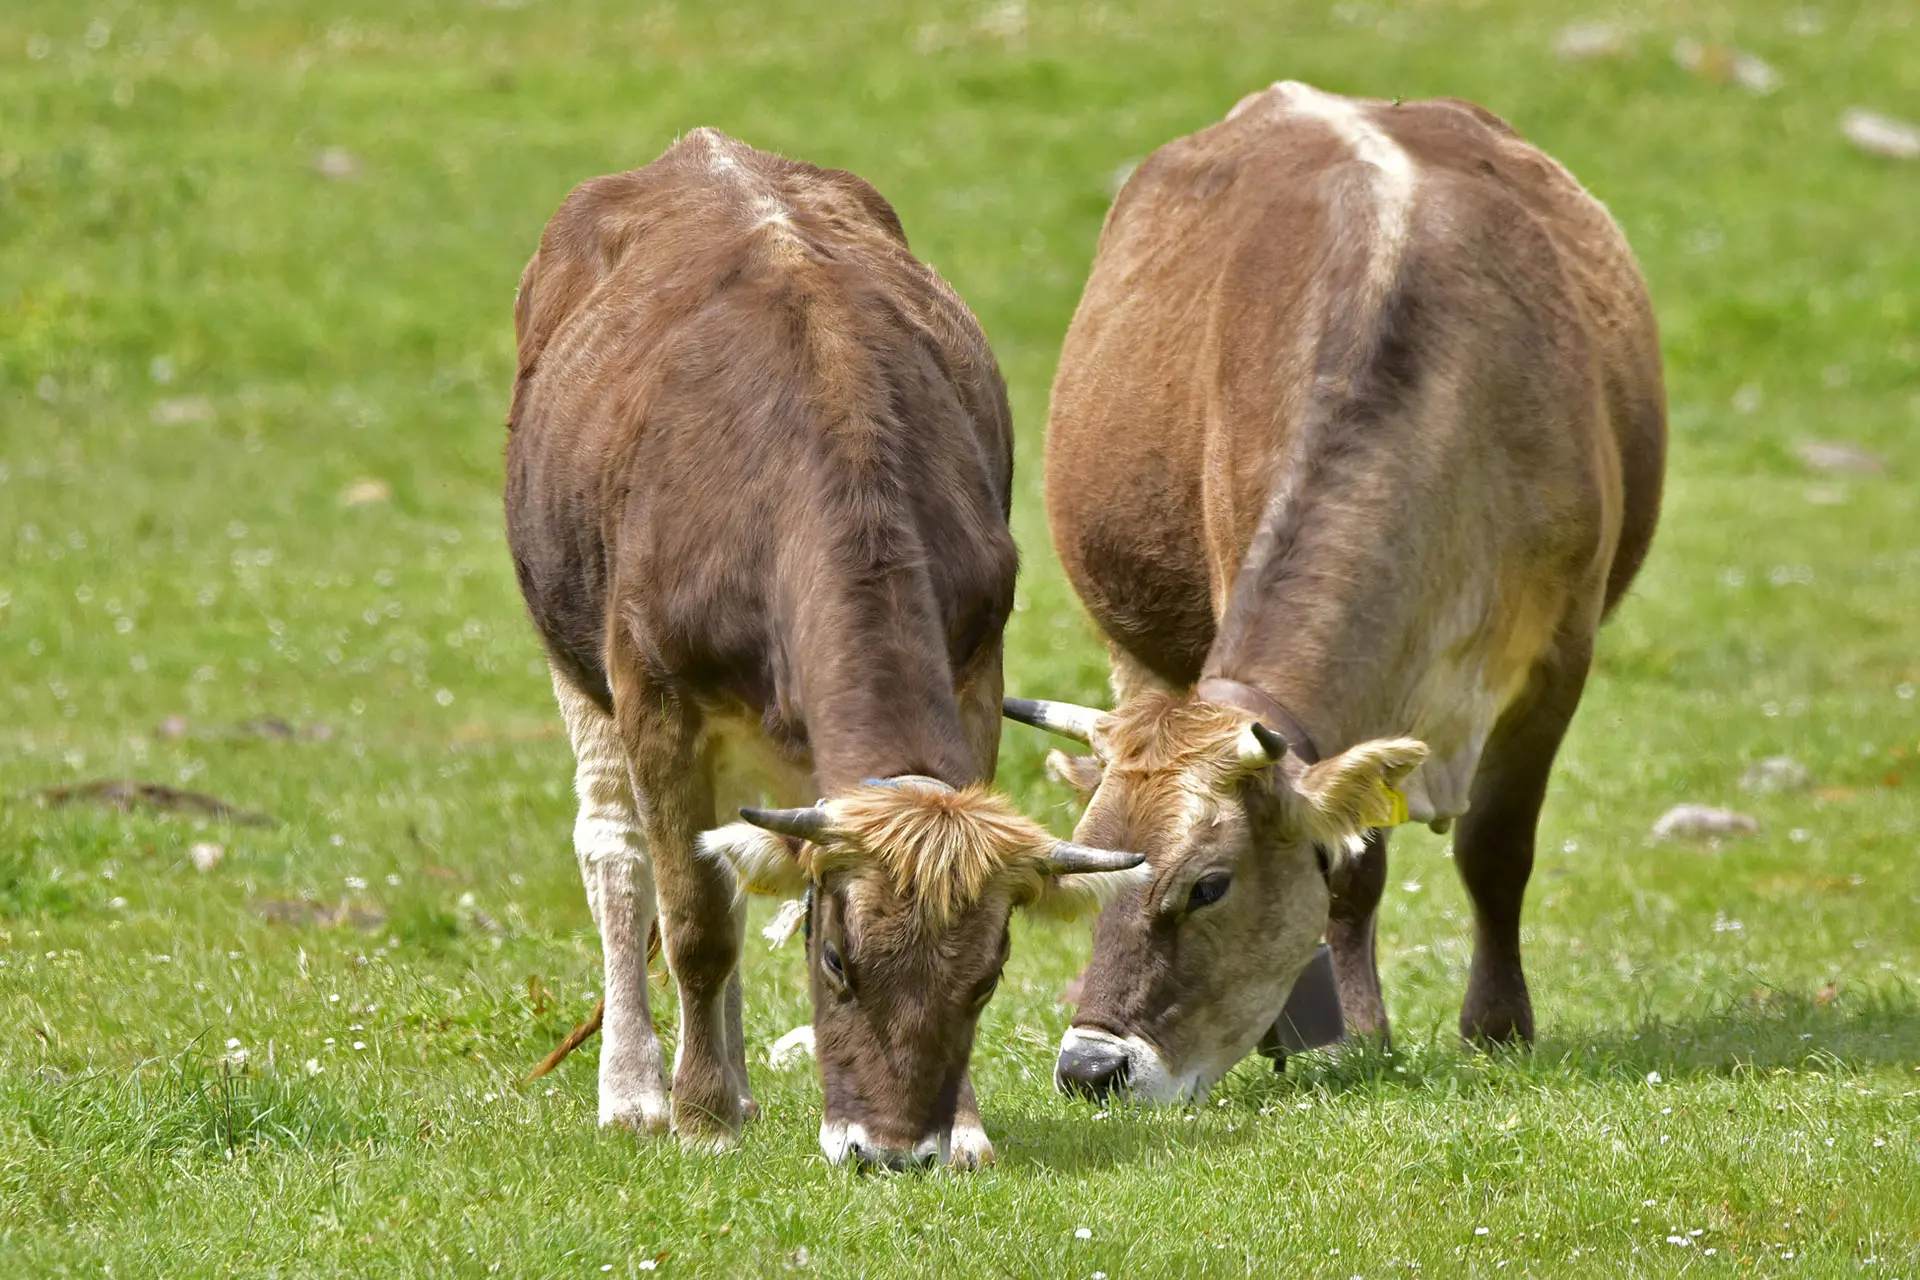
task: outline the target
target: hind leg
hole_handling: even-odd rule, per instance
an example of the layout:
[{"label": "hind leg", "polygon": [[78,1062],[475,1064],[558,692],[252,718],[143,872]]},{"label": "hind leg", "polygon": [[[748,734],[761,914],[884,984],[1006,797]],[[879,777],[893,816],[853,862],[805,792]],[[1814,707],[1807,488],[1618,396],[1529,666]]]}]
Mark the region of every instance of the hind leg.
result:
[{"label": "hind leg", "polygon": [[1389,1027],[1377,966],[1376,935],[1377,910],[1386,883],[1388,831],[1378,829],[1369,833],[1364,851],[1331,875],[1331,900],[1325,936],[1331,950],[1336,981],[1348,1036],[1388,1041]]},{"label": "hind leg", "polygon": [[1537,823],[1554,759],[1580,697],[1591,658],[1591,638],[1565,644],[1535,672],[1529,691],[1498,725],[1484,752],[1472,787],[1470,807],[1456,828],[1455,861],[1473,905],[1475,927],[1473,957],[1460,1022],[1462,1038],[1480,1042],[1533,1041],[1534,1021],[1520,955],[1520,922],[1523,899],[1533,863]]},{"label": "hind leg", "polygon": [[669,1113],[661,1047],[652,1022],[646,971],[647,939],[656,913],[651,853],[635,805],[626,758],[611,718],[556,671],[552,680],[577,760],[575,784],[579,805],[574,831],[575,851],[604,956],[605,1006],[599,1073],[599,1118],[602,1125],[620,1125],[653,1135],[667,1131]]}]

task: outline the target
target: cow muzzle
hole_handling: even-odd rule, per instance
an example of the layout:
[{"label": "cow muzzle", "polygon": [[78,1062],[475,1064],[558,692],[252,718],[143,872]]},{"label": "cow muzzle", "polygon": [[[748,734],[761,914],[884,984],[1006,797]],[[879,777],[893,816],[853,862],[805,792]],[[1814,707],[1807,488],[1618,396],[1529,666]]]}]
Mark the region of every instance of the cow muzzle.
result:
[{"label": "cow muzzle", "polygon": [[823,1152],[834,1166],[850,1163],[860,1171],[876,1170],[899,1171],[929,1168],[947,1164],[951,1149],[951,1134],[947,1131],[926,1137],[911,1147],[898,1146],[875,1140],[861,1123],[826,1122],[821,1126],[820,1141]]},{"label": "cow muzzle", "polygon": [[1098,1100],[1118,1093],[1147,1105],[1162,1105],[1186,1099],[1198,1092],[1198,1076],[1176,1077],[1170,1072],[1157,1050],[1138,1036],[1119,1037],[1097,1029],[1073,1027],[1064,1034],[1056,1065],[1055,1082],[1062,1093],[1085,1095]]}]

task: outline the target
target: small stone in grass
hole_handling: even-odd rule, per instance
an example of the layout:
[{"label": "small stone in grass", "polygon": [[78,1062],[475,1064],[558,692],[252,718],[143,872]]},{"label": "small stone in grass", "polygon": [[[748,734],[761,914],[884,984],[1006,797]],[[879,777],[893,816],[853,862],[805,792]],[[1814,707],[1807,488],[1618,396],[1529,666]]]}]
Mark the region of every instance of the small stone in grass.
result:
[{"label": "small stone in grass", "polygon": [[815,1048],[814,1031],[810,1024],[802,1024],[780,1037],[768,1048],[768,1065],[776,1070],[788,1068],[813,1055]]},{"label": "small stone in grass", "polygon": [[1884,470],[1884,463],[1880,456],[1857,445],[1835,441],[1805,440],[1795,444],[1795,452],[1803,463],[1813,469],[1826,472],[1845,472],[1859,474],[1876,474]]},{"label": "small stone in grass", "polygon": [[1604,21],[1582,21],[1572,23],[1562,28],[1554,40],[1554,51],[1559,58],[1566,61],[1580,61],[1617,56],[1624,51],[1625,43],[1621,30],[1617,24]]},{"label": "small stone in grass", "polygon": [[347,181],[360,177],[361,167],[358,159],[346,148],[336,146],[322,149],[313,156],[312,164],[315,171],[325,178],[336,181]]},{"label": "small stone in grass", "polygon": [[1740,777],[1739,785],[1742,790],[1758,794],[1763,794],[1802,789],[1810,785],[1811,775],[1807,767],[1790,757],[1782,755],[1764,758],[1749,766]]},{"label": "small stone in grass", "polygon": [[373,477],[361,477],[351,482],[341,490],[340,499],[343,505],[352,506],[366,505],[389,501],[392,490],[386,481]]},{"label": "small stone in grass", "polygon": [[1721,808],[1698,804],[1687,803],[1673,807],[1653,825],[1652,834],[1655,839],[1703,839],[1756,834],[1759,828],[1756,820],[1747,815]]},{"label": "small stone in grass", "polygon": [[1862,108],[1852,108],[1841,119],[1842,134],[1857,148],[1868,153],[1890,159],[1905,160],[1920,159],[1920,126]]},{"label": "small stone in grass", "polygon": [[1736,48],[1702,43],[1689,37],[1681,37],[1673,47],[1673,59],[1683,69],[1710,80],[1723,83],[1733,83],[1757,95],[1771,94],[1781,86],[1781,76],[1777,70],[1758,56]]},{"label": "small stone in grass", "polygon": [[212,402],[202,395],[159,400],[150,409],[150,419],[156,426],[171,426],[205,423],[213,421],[216,415]]}]

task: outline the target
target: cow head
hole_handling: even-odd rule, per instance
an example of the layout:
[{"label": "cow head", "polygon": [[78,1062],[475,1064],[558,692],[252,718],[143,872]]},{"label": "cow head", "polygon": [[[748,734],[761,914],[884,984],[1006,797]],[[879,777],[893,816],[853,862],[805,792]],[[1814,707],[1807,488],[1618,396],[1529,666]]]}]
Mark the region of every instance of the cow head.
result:
[{"label": "cow head", "polygon": [[1166,1103],[1203,1093],[1247,1053],[1271,1023],[1324,931],[1329,905],[1328,876],[1335,864],[1359,851],[1370,828],[1394,822],[1395,786],[1428,755],[1425,745],[1408,739],[1372,740],[1314,765],[1288,755],[1284,740],[1245,713],[1184,694],[1155,693],[1135,697],[1112,714],[1061,704],[1007,699],[1007,715],[1091,745],[1094,756],[1058,759],[1049,771],[1091,793],[1076,839],[1146,853],[1147,864],[1104,908],[1095,925],[1092,958],[1083,976],[1077,1013],[1062,1043],[1055,1079],[1063,1090],[1103,1094],[1119,1089],[1144,1102]]},{"label": "cow head", "polygon": [[957,1101],[980,1015],[998,983],[1009,949],[1011,911],[1022,908],[1068,917],[1098,906],[1143,858],[1061,842],[984,787],[955,790],[931,778],[906,777],[865,785],[808,809],[741,811],[746,821],[707,834],[704,847],[731,861],[747,891],[808,894],[806,935],[815,1045],[826,1098],[821,1144],[830,1160],[898,1168],[947,1161]]}]

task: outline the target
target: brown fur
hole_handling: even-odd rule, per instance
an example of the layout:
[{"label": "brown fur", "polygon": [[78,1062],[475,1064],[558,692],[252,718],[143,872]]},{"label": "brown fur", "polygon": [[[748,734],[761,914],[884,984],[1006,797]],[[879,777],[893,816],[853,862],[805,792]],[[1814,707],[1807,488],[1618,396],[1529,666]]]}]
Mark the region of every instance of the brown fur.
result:
[{"label": "brown fur", "polygon": [[[722,726],[746,719],[773,754],[812,776],[816,794],[844,796],[866,779],[920,773],[962,788],[991,778],[997,753],[1002,629],[1011,607],[1016,555],[1006,524],[1011,484],[1011,427],[1002,378],[976,322],[948,285],[912,255],[892,207],[860,178],[756,151],[712,130],[695,130],[645,168],[582,183],[548,225],[515,302],[518,358],[507,445],[506,520],[519,583],[550,658],[579,752],[612,726],[635,787],[632,821],[650,852],[668,962],[681,993],[682,1029],[672,1092],[673,1123],[688,1137],[727,1141],[750,1110],[740,1032],[736,877],[694,849],[717,816]],[[859,1079],[837,1079],[849,1058],[822,1053],[830,1105],[889,1135],[919,1136],[953,1122],[976,1012],[943,1000],[942,983],[977,981],[918,955],[869,966],[870,992],[927,1007],[912,1044],[879,1045]],[[617,1119],[641,1104],[609,1096],[609,1079],[647,1095],[660,1053],[643,1018],[644,986],[623,978],[633,1008],[615,1007],[613,974],[632,967],[610,951],[601,1115]],[[623,938],[651,909],[631,879],[592,863]],[[944,919],[978,868],[961,858],[951,892],[940,875],[908,877],[906,910],[932,885]],[[1005,919],[973,922],[983,961],[997,966]],[[937,1076],[933,1094],[906,1099],[901,1070]],[[838,1032],[845,1043],[893,1034],[883,1020]],[[820,1036],[840,1013],[817,1009]]]},{"label": "brown fur", "polygon": [[[1079,1019],[1114,1036],[1140,1035],[1205,1077],[1251,1046],[1314,940],[1240,897],[1251,884],[1279,900],[1330,898],[1336,967],[1355,1027],[1385,1033],[1372,954],[1372,917],[1384,877],[1384,835],[1322,879],[1299,845],[1313,833],[1293,797],[1318,790],[1347,809],[1409,772],[1409,732],[1435,752],[1406,782],[1415,817],[1440,824],[1461,816],[1457,844],[1477,919],[1475,972],[1461,1026],[1473,1036],[1530,1036],[1532,1016],[1518,962],[1518,915],[1546,767],[1579,695],[1597,626],[1633,580],[1657,521],[1665,443],[1664,396],[1654,322],[1638,271],[1613,220],[1560,166],[1471,103],[1351,101],[1285,84],[1245,99],[1225,121],[1157,150],[1130,178],[1110,211],[1053,389],[1045,478],[1052,535],[1070,580],[1110,642],[1121,706],[1093,743],[1106,769],[1077,838],[1149,851],[1155,890],[1121,897],[1101,918]],[[1233,779],[1221,764],[1226,716],[1243,725],[1251,712],[1188,702],[1203,677],[1235,682],[1284,709],[1326,760],[1310,771],[1291,761],[1270,779]],[[1231,897],[1189,914],[1170,893],[1207,866],[1237,868]],[[1200,827],[1175,812],[1198,792],[1210,806]]]}]

